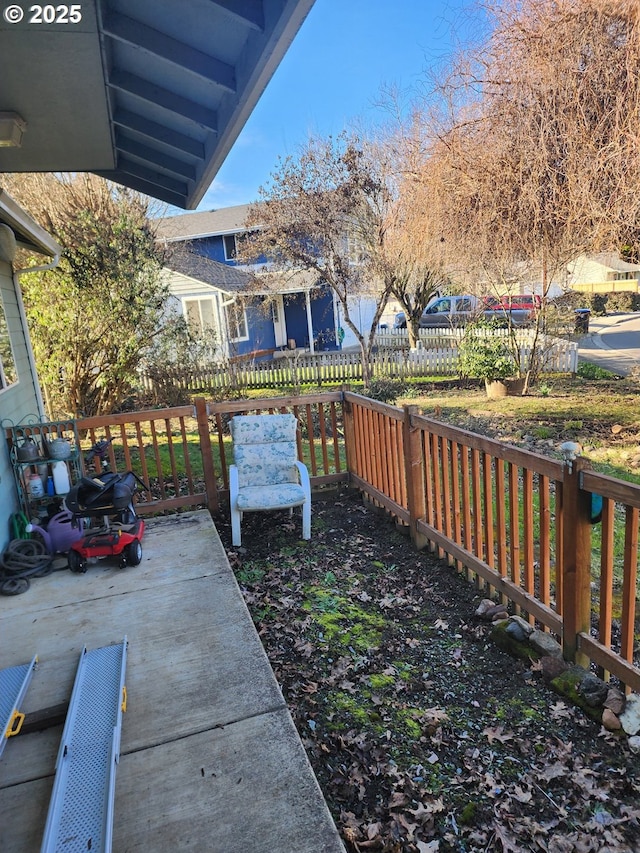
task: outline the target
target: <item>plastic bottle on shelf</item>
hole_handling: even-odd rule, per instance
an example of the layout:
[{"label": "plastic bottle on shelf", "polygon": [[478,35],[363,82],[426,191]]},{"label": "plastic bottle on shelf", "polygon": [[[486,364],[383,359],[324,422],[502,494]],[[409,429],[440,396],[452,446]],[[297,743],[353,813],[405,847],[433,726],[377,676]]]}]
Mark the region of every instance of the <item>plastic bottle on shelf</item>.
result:
[{"label": "plastic bottle on shelf", "polygon": [[64,495],[68,493],[70,489],[70,482],[69,471],[65,462],[63,461],[57,461],[51,463],[55,493],[58,495]]},{"label": "plastic bottle on shelf", "polygon": [[44,490],[41,478],[36,472],[29,474],[28,483],[28,491],[31,498],[34,499],[42,498],[44,495]]}]

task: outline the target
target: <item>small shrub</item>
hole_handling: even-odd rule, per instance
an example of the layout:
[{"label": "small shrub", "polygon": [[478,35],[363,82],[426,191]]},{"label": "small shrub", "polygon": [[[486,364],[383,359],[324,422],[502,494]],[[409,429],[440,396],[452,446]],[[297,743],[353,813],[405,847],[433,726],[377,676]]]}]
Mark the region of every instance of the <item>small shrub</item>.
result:
[{"label": "small shrub", "polygon": [[592,314],[601,316],[607,313],[607,294],[590,294],[588,301],[589,305],[585,306],[590,308]]},{"label": "small shrub", "polygon": [[630,312],[638,310],[637,304],[638,302],[638,294],[628,291],[621,291],[608,294],[606,305],[608,312]]},{"label": "small shrub", "polygon": [[518,367],[511,351],[505,338],[491,335],[491,329],[487,330],[486,324],[479,323],[469,327],[459,346],[459,368],[462,376],[491,381],[506,379],[518,375]]},{"label": "small shrub", "polygon": [[577,371],[577,375],[583,379],[594,380],[608,380],[617,378],[615,374],[590,362],[580,362]]},{"label": "small shrub", "polygon": [[371,398],[386,403],[393,404],[399,397],[404,395],[406,390],[406,385],[402,380],[385,378],[371,380],[368,390],[364,393]]}]

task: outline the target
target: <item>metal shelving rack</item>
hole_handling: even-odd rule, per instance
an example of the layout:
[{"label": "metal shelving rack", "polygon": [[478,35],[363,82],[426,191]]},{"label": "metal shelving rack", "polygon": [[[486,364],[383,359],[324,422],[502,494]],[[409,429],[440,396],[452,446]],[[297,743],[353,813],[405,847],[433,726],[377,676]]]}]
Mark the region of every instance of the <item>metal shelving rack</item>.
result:
[{"label": "metal shelving rack", "polygon": [[[47,443],[58,438],[67,439],[71,445],[71,455],[65,460],[69,473],[69,478],[72,485],[82,476],[79,440],[75,420],[60,420],[44,422],[26,422],[6,427],[14,479],[20,502],[20,507],[28,519],[46,516],[48,505],[61,501],[64,495],[60,494],[48,495],[45,488],[43,497],[35,498],[29,492],[28,479],[31,473],[35,473],[43,477],[43,488],[48,477],[52,473],[51,464],[59,460],[50,458],[47,454]],[[38,451],[38,458],[25,460],[18,458],[18,449],[28,440],[34,441]]]}]

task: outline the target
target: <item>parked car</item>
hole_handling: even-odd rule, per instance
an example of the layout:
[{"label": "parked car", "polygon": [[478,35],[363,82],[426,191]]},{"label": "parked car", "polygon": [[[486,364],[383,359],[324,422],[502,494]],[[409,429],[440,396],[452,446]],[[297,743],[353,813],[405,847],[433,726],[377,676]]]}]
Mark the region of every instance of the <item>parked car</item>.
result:
[{"label": "parked car", "polygon": [[468,294],[454,296],[442,297],[430,303],[424,311],[419,322],[419,328],[457,327],[464,325],[470,321],[481,316],[491,319],[503,320],[518,326],[527,325],[531,320],[535,309],[533,305],[528,308],[521,308],[509,307],[497,302],[487,308],[487,298]]},{"label": "parked car", "polygon": [[541,305],[541,297],[536,294],[515,294],[498,297],[491,296],[483,297],[487,310],[522,310],[535,311],[540,309]]}]

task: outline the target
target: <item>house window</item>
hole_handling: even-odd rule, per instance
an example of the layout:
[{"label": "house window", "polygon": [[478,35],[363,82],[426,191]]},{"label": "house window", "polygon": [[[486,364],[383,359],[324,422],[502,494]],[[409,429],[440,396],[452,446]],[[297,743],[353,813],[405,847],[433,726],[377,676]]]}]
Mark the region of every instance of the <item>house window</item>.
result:
[{"label": "house window", "polygon": [[215,329],[214,302],[212,298],[203,298],[201,299],[190,299],[184,301],[186,319],[189,326],[192,330],[201,333]]},{"label": "house window", "polygon": [[18,378],[17,373],[4,307],[0,299],[0,391],[16,383]]},{"label": "house window", "polygon": [[235,233],[230,235],[223,235],[224,252],[226,260],[235,260],[237,256],[237,243]]},{"label": "house window", "polygon": [[350,264],[356,266],[363,264],[366,259],[367,255],[365,244],[360,235],[351,232],[347,237],[347,249],[349,261]]},{"label": "house window", "polygon": [[233,341],[249,340],[246,314],[243,304],[234,303],[225,307],[229,337]]}]

